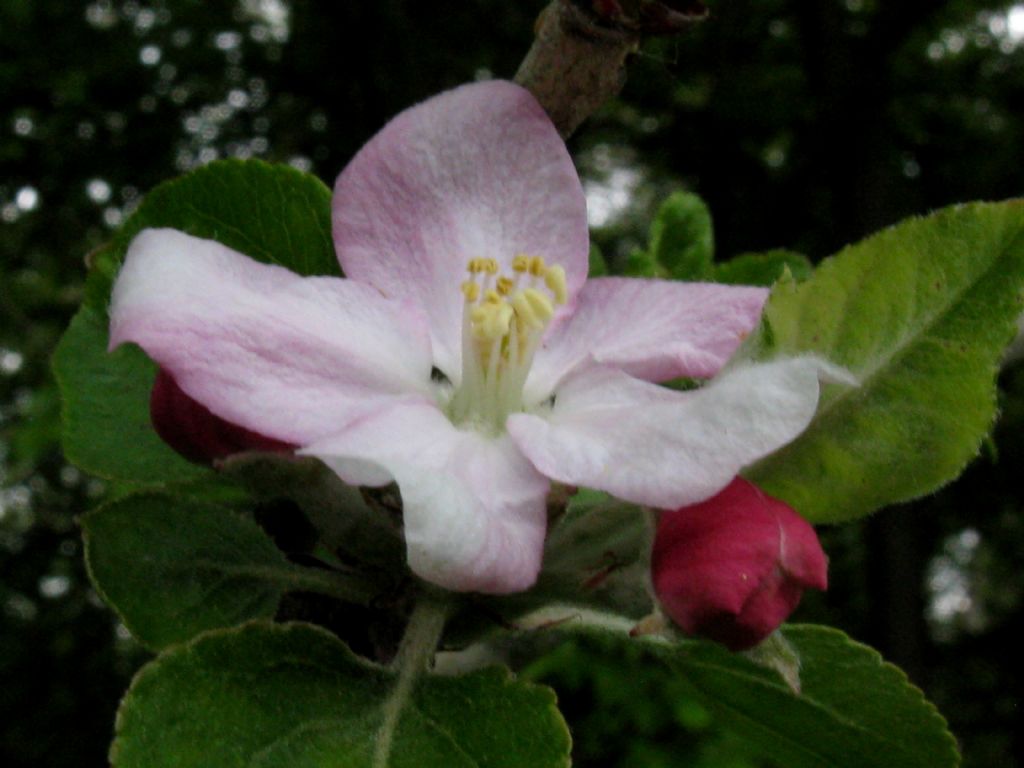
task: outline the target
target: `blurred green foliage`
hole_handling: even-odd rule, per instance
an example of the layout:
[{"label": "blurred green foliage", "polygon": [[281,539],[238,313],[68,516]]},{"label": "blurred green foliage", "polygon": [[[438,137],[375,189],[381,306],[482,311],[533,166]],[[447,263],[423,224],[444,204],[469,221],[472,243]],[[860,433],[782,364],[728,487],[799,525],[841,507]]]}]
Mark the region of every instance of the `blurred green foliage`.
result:
[{"label": "blurred green foliage", "polygon": [[[545,4],[478,0],[453,6],[395,0],[366,3],[315,3],[310,0],[93,0],[5,0],[0,11],[0,757],[7,767],[103,765],[117,700],[143,655],[85,583],[75,516],[105,494],[104,486],[64,463],[58,448],[59,408],[48,365],[54,344],[82,297],[86,261],[157,182],[218,157],[259,157],[315,171],[328,185],[349,156],[393,113],[444,88],[478,77],[512,75],[530,41],[533,18]],[[651,41],[634,59],[624,96],[592,119],[570,145],[584,175],[596,243],[607,262],[621,268],[631,252],[644,247],[655,207],[671,192],[684,187],[700,195],[714,214],[717,258],[788,247],[815,259],[899,218],[970,198],[997,199],[1020,194],[1024,135],[1024,6],[976,0],[821,0],[715,0],[710,20],[677,38]],[[1023,748],[1014,724],[1020,702],[1024,529],[1018,467],[1024,459],[1024,373],[1019,365],[1004,374],[1003,413],[987,456],[939,496],[881,514],[868,523],[823,532],[832,561],[832,589],[807,601],[801,617],[837,624],[905,667],[944,711],[963,742],[966,766],[1018,766]],[[581,646],[561,649],[532,668],[533,677],[555,684],[574,727],[578,765],[748,766],[744,751],[665,681],[606,649]]]}]

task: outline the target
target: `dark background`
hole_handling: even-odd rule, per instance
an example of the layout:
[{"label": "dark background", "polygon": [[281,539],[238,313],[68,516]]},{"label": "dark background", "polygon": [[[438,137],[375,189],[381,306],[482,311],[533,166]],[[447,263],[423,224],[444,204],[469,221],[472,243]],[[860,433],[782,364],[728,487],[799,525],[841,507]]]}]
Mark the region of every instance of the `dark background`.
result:
[{"label": "dark background", "polygon": [[[81,297],[84,255],[101,244],[154,184],[220,156],[259,157],[314,171],[329,184],[352,153],[394,113],[438,91],[478,77],[511,77],[530,42],[533,21],[544,3],[476,0],[453,4],[389,0],[343,3],[272,0],[185,2],[2,0],[0,4],[0,761],[6,766],[103,766],[117,701],[144,655],[86,584],[74,516],[105,494],[104,485],[65,464],[58,449],[58,401],[48,366],[50,352]],[[718,256],[785,246],[819,259],[880,226],[959,201],[1018,196],[1024,174],[1024,6],[969,1],[716,0],[710,20],[674,39],[649,42],[634,59],[624,95],[586,124],[569,145],[585,177],[596,240],[613,260],[641,241],[654,206],[669,191],[685,186],[705,197],[715,218]],[[1017,766],[1024,581],[1021,473],[1024,438],[1024,370],[1010,366],[1002,373],[1003,416],[981,456],[958,482],[934,497],[880,513],[865,523],[822,532],[832,561],[832,590],[806,601],[799,618],[834,623],[903,666],[945,713],[963,746],[966,766]],[[621,651],[569,645],[533,666],[530,675],[554,684],[574,729],[578,765],[750,766],[766,763],[716,726],[705,710]]]}]

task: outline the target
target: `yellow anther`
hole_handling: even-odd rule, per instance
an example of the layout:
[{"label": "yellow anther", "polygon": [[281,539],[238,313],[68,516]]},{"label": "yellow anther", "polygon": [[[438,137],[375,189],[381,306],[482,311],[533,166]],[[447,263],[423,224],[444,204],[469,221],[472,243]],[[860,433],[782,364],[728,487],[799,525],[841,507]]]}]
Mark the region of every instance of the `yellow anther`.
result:
[{"label": "yellow anther", "polygon": [[529,271],[532,276],[542,276],[547,268],[543,257],[535,256],[530,259]]},{"label": "yellow anther", "polygon": [[502,300],[500,303],[485,303],[475,306],[471,311],[470,316],[474,337],[480,340],[493,341],[502,337],[508,333],[513,313],[512,307]]},{"label": "yellow anther", "polygon": [[533,304],[527,296],[525,291],[521,291],[512,296],[511,303],[521,327],[525,329],[539,329],[544,327],[545,321],[540,317],[537,314]]},{"label": "yellow anther", "polygon": [[490,304],[495,304],[500,303],[504,301],[500,294],[495,289],[491,289],[485,292],[484,298],[484,302]]},{"label": "yellow anther", "polygon": [[493,275],[497,274],[499,270],[499,265],[497,260],[492,258],[482,260],[483,264],[482,270],[488,274]]},{"label": "yellow anther", "polygon": [[507,302],[503,302],[496,306],[491,316],[491,332],[490,339],[496,339],[505,336],[509,331],[512,318],[514,313],[512,308]]},{"label": "yellow anther", "polygon": [[474,258],[469,260],[467,266],[467,270],[472,274],[478,274],[481,270],[481,259]]},{"label": "yellow anther", "polygon": [[487,305],[481,304],[473,307],[470,311],[470,319],[473,326],[475,328],[483,323],[488,314],[491,310]]},{"label": "yellow anther", "polygon": [[511,291],[515,284],[513,279],[504,275],[497,279],[496,284],[496,291],[503,296],[507,296]]},{"label": "yellow anther", "polygon": [[461,284],[460,288],[467,302],[471,303],[478,300],[480,292],[480,287],[475,281],[466,281]]},{"label": "yellow anther", "polygon": [[535,317],[545,326],[554,314],[554,307],[550,299],[545,295],[536,289],[531,288],[524,290],[523,295],[525,299],[529,304]]},{"label": "yellow anther", "polygon": [[512,261],[512,270],[518,273],[524,273],[528,271],[530,266],[530,257],[524,254],[519,254],[514,257]]},{"label": "yellow anther", "polygon": [[544,275],[544,281],[546,286],[553,294],[557,305],[565,304],[567,300],[567,289],[565,272],[563,267],[559,265],[552,265],[545,270]]}]

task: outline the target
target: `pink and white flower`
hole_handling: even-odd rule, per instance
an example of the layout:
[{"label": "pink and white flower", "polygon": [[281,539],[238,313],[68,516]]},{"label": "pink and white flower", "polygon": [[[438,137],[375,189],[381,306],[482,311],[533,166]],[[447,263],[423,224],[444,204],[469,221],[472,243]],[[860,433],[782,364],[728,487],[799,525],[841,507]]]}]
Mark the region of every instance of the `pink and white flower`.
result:
[{"label": "pink and white flower", "polygon": [[[817,405],[820,362],[802,358],[720,369],[760,318],[765,289],[620,278],[586,279],[589,243],[584,196],[574,166],[554,127],[529,93],[508,82],[487,82],[450,90],[398,115],[357,154],[335,183],[333,205],[334,244],[346,278],[302,278],[282,267],[258,263],[218,243],[167,229],[143,230],[131,244],[111,300],[111,347],[131,341],[141,346],[191,398],[228,423],[320,458],[348,483],[373,487],[396,481],[402,494],[409,565],[420,577],[454,590],[505,593],[529,588],[540,568],[550,481],[597,488],[638,504],[672,509],[709,498],[729,483],[740,468],[783,445],[806,427]],[[702,388],[684,393],[656,384],[677,377],[716,377]]]}]

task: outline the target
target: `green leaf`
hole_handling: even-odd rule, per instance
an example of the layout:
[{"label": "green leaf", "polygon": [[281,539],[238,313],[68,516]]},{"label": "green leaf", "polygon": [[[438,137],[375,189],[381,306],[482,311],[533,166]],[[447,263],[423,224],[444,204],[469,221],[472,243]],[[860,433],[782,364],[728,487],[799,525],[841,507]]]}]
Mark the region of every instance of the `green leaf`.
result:
[{"label": "green leaf", "polygon": [[374,594],[365,582],[323,570],[304,568],[290,563],[269,538],[253,521],[221,506],[151,494],[131,496],[106,505],[82,517],[87,564],[94,585],[139,641],[156,650],[189,639],[208,629],[234,626],[250,619],[273,616],[284,592],[302,590],[320,592],[367,604]]},{"label": "green leaf", "polygon": [[232,159],[214,162],[155,187],[106,247],[92,258],[94,266],[106,279],[90,289],[86,302],[95,307],[109,295],[109,287],[131,241],[143,228],[171,227],[198,237],[216,240],[260,262],[278,264],[302,275],[341,275],[332,242],[330,215],[330,190],[316,177],[285,165],[272,165],[262,161]]},{"label": "green leaf", "polygon": [[651,226],[649,244],[646,251],[637,250],[630,254],[625,271],[629,276],[666,277],[681,280],[705,280],[711,275],[714,252],[713,229],[710,213],[700,197],[692,193],[680,191],[671,195],[662,203]]},{"label": "green leaf", "polygon": [[[400,766],[411,768],[548,767],[569,766],[569,734],[555,706],[554,694],[547,688],[514,680],[506,670],[493,668],[461,677],[422,677],[406,702],[392,699],[396,678],[393,672],[356,657],[336,638],[315,626],[254,624],[232,630],[211,632],[188,645],[171,648],[139,673],[121,706],[111,758],[114,768],[337,768]],[[374,757],[379,738],[391,738],[390,758]],[[383,728],[388,707],[399,707],[393,731]]]},{"label": "green leaf", "polygon": [[770,286],[786,275],[787,269],[793,280],[801,282],[809,278],[814,270],[812,264],[803,254],[782,249],[777,249],[764,252],[741,254],[727,261],[714,265],[713,281],[724,284]]},{"label": "green leaf", "polygon": [[[651,657],[689,684],[692,693],[714,713],[719,723],[736,733],[774,764],[794,768],[953,768],[959,764],[955,741],[938,711],[896,666],[886,663],[875,650],[855,642],[836,629],[799,624],[782,628],[783,637],[800,661],[800,694],[778,673],[713,643],[693,640],[670,642],[659,636],[631,640],[626,633],[632,622],[609,617],[588,616],[574,611],[586,626],[556,623],[558,633],[595,635],[605,640],[617,637],[621,643],[639,643]],[[557,612],[548,610],[543,622],[550,626]]]},{"label": "green leaf", "polygon": [[996,415],[996,377],[1003,351],[1015,334],[1024,286],[1024,203],[1016,201],[999,204],[973,204],[948,208],[926,218],[909,220],[849,247],[821,264],[807,282],[784,281],[777,284],[766,307],[760,330],[749,338],[744,355],[760,359],[811,353],[848,368],[861,383],[857,387],[825,386],[815,419],[800,437],[747,472],[748,477],[814,522],[850,520],[887,505],[930,493],[956,477],[976,454]]},{"label": "green leaf", "polygon": [[92,265],[84,305],[59,344],[53,363],[63,402],[64,446],[70,460],[94,475],[141,484],[171,483],[197,479],[209,471],[188,464],[161,443],[150,426],[148,401],[156,369],[138,349],[126,346],[107,354],[107,309],[111,285],[131,240],[140,230],[150,227],[172,227],[199,237],[215,239],[260,261],[279,264],[305,275],[340,275],[340,269],[333,250],[330,225],[330,192],[317,178],[288,167],[256,161],[227,160],[211,164],[154,188],[110,243],[89,258]]},{"label": "green leaf", "polygon": [[869,768],[951,768],[960,764],[955,742],[940,714],[898,668],[885,662],[876,651],[852,641],[836,629],[812,626],[789,626],[782,632],[801,660],[801,693],[797,697],[779,676],[709,643],[670,654],[670,665],[688,679],[722,720],[762,747],[765,753],[787,768]]}]

